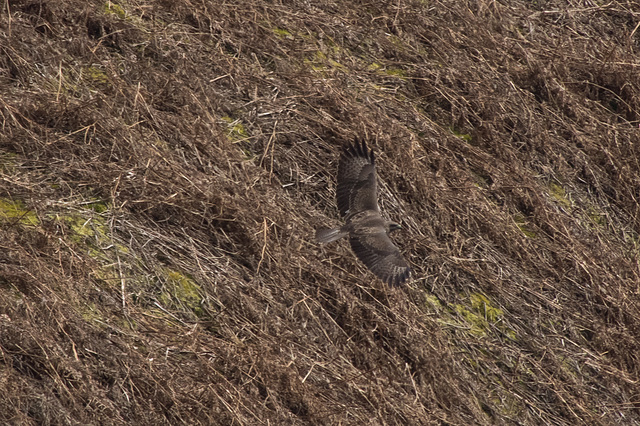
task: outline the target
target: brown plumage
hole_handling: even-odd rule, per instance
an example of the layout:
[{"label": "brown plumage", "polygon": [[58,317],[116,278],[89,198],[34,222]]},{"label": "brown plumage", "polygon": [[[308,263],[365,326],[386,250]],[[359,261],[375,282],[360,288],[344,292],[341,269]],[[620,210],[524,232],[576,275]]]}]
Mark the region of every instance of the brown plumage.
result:
[{"label": "brown plumage", "polygon": [[348,236],[351,247],[358,258],[378,277],[389,284],[398,285],[404,282],[410,275],[410,267],[387,234],[402,227],[396,223],[384,220],[380,213],[377,200],[377,180],[373,150],[368,149],[363,140],[361,143],[349,144],[345,146],[339,160],[336,197],[341,217],[345,218],[345,226],[333,229],[318,229],[316,233],[316,241],[326,243]]}]

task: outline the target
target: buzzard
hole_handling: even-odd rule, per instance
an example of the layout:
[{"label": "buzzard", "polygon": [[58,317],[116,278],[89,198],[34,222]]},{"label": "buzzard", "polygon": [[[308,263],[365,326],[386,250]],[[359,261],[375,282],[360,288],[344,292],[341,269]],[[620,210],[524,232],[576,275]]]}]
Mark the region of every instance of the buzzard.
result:
[{"label": "buzzard", "polygon": [[340,214],[345,220],[345,224],[339,228],[331,229],[321,228],[316,231],[316,242],[327,243],[348,236],[351,247],[358,258],[381,280],[392,285],[402,284],[410,275],[410,268],[400,252],[388,236],[390,232],[400,229],[400,225],[382,218],[377,200],[377,181],[373,149],[369,150],[367,144],[363,141],[345,145],[339,160],[337,182],[337,203]]}]

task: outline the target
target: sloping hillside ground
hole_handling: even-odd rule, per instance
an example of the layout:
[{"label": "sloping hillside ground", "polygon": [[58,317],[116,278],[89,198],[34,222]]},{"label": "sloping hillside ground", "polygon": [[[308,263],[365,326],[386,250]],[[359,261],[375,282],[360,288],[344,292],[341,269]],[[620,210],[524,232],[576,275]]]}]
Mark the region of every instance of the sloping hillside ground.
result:
[{"label": "sloping hillside ground", "polygon": [[[399,0],[395,1],[150,1],[9,0],[0,6],[0,422],[4,424],[640,424],[640,207],[640,6],[636,2]],[[393,237],[415,268],[411,283],[392,289],[376,280],[355,258],[345,241],[321,247],[312,241],[315,227],[339,224],[334,198],[336,162],[342,143],[364,136],[378,153],[382,208],[405,228]]]}]

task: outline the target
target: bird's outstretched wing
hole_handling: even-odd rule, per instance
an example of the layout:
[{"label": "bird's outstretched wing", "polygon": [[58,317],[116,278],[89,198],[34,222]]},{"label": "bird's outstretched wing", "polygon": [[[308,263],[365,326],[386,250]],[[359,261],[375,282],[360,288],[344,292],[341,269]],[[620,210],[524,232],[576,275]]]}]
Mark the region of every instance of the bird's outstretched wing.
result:
[{"label": "bird's outstretched wing", "polygon": [[410,268],[397,247],[393,243],[382,227],[379,233],[352,233],[349,238],[350,244],[352,249],[358,258],[379,278],[383,281],[391,285],[401,285],[410,275]]},{"label": "bird's outstretched wing", "polygon": [[338,208],[342,217],[348,214],[354,214],[366,210],[372,210],[379,211],[377,200],[377,183],[373,150],[369,150],[364,140],[361,142],[355,142],[353,145],[349,144],[344,146],[339,162],[337,180],[337,188],[336,192]]}]

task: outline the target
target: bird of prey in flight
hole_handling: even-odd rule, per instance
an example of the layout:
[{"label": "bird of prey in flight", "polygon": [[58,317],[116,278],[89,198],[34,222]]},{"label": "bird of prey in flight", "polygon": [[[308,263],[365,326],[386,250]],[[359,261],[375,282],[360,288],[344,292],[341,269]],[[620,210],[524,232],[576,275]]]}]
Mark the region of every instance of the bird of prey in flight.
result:
[{"label": "bird of prey in flight", "polygon": [[356,256],[381,280],[392,285],[401,285],[410,276],[410,267],[389,237],[389,233],[402,227],[398,224],[382,218],[377,199],[378,194],[374,155],[373,150],[369,150],[367,144],[363,141],[345,145],[339,160],[337,180],[337,203],[340,214],[345,220],[345,224],[339,228],[329,229],[321,228],[316,231],[316,242],[327,243],[348,236],[351,247]]}]

